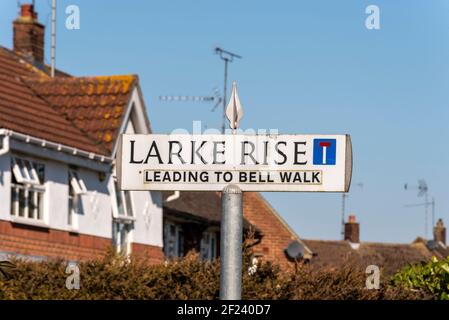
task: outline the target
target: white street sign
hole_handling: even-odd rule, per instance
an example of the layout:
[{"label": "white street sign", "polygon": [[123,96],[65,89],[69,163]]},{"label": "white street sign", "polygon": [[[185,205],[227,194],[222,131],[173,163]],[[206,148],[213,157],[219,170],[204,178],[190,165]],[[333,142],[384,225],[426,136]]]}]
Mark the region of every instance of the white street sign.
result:
[{"label": "white street sign", "polygon": [[225,186],[231,184],[238,185],[242,191],[286,191],[317,192],[348,192],[350,184],[352,171],[352,147],[349,135],[175,135],[132,135],[126,134],[121,136],[117,160],[117,170],[119,185],[122,190],[139,190],[222,191]]}]

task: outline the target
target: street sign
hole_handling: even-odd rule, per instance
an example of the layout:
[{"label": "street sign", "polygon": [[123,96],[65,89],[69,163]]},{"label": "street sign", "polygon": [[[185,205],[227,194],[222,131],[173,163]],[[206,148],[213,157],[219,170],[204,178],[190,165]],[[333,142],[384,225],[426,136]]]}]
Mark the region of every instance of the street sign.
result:
[{"label": "street sign", "polygon": [[122,190],[143,190],[222,191],[225,186],[232,184],[239,186],[242,191],[289,191],[312,192],[348,192],[350,184],[352,171],[352,147],[349,135],[245,135],[241,134],[229,135],[165,135],[159,134],[143,135],[123,134],[120,138],[117,160],[117,170],[119,185]]},{"label": "street sign", "polygon": [[[220,300],[241,300],[242,268],[243,200],[243,191],[291,191],[314,192],[349,192],[352,173],[352,148],[350,135],[251,135],[235,134],[243,115],[243,109],[238,96],[236,83],[234,81],[231,99],[226,109],[225,115],[230,122],[233,135],[179,135],[175,134],[167,135],[156,134],[146,135],[124,134],[120,136],[116,164],[118,182],[120,190],[191,191],[222,191],[222,214],[220,234],[221,269],[220,274]],[[225,58],[226,66],[229,59]]]}]

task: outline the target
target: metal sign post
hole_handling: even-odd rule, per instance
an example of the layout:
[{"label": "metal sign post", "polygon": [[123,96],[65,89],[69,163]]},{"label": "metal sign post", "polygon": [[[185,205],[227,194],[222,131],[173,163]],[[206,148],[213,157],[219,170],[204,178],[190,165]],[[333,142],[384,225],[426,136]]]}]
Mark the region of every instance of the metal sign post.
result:
[{"label": "metal sign post", "polygon": [[[220,300],[241,300],[242,270],[242,252],[243,230],[243,194],[241,189],[236,185],[226,185],[222,192],[222,200],[221,239],[220,243],[221,255],[220,293]],[[230,122],[230,126],[234,136],[240,120],[243,116],[243,110],[237,92],[236,82],[234,82],[230,101],[225,113]]]},{"label": "metal sign post", "polygon": [[227,185],[222,192],[222,207],[221,232],[221,242],[220,247],[221,253],[220,295],[220,300],[241,300],[242,269],[242,249],[243,233],[242,228],[243,222],[243,194],[240,188],[235,185]]}]

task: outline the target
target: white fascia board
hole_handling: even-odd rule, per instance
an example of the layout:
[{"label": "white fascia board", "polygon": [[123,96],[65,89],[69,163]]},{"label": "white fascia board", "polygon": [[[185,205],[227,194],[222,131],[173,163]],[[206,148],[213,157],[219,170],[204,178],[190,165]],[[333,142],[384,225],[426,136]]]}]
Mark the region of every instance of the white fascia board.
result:
[{"label": "white fascia board", "polygon": [[1,143],[0,148],[0,156],[4,155],[8,153],[9,153],[9,139],[8,130],[2,128],[1,130],[0,128],[0,139]]},{"label": "white fascia board", "polygon": [[14,139],[10,139],[10,150],[36,156],[41,158],[65,163],[71,165],[88,169],[99,172],[103,172],[108,173],[111,171],[111,162],[102,162],[96,159],[92,159],[75,155],[68,153],[59,151],[56,149],[51,149],[40,145],[28,143],[27,142]]},{"label": "white fascia board", "polygon": [[[22,152],[28,153],[52,160],[57,160],[82,167],[103,172],[110,172],[111,163],[113,162],[113,158],[79,149],[69,146],[20,133],[4,128],[0,128],[0,137],[7,138],[8,148],[6,153],[10,151],[9,149]],[[67,161],[68,159],[72,159],[72,161]]]}]

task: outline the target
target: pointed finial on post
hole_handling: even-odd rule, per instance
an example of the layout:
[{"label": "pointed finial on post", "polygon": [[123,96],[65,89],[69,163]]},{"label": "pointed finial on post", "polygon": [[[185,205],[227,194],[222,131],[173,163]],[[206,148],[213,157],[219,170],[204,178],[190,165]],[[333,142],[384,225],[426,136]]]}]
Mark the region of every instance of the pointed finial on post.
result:
[{"label": "pointed finial on post", "polygon": [[234,134],[236,132],[235,131],[238,127],[241,120],[243,116],[243,109],[238,96],[237,89],[237,85],[235,80],[233,83],[232,94],[228,105],[226,111],[226,115],[228,119],[230,122],[230,127],[233,131]]}]

